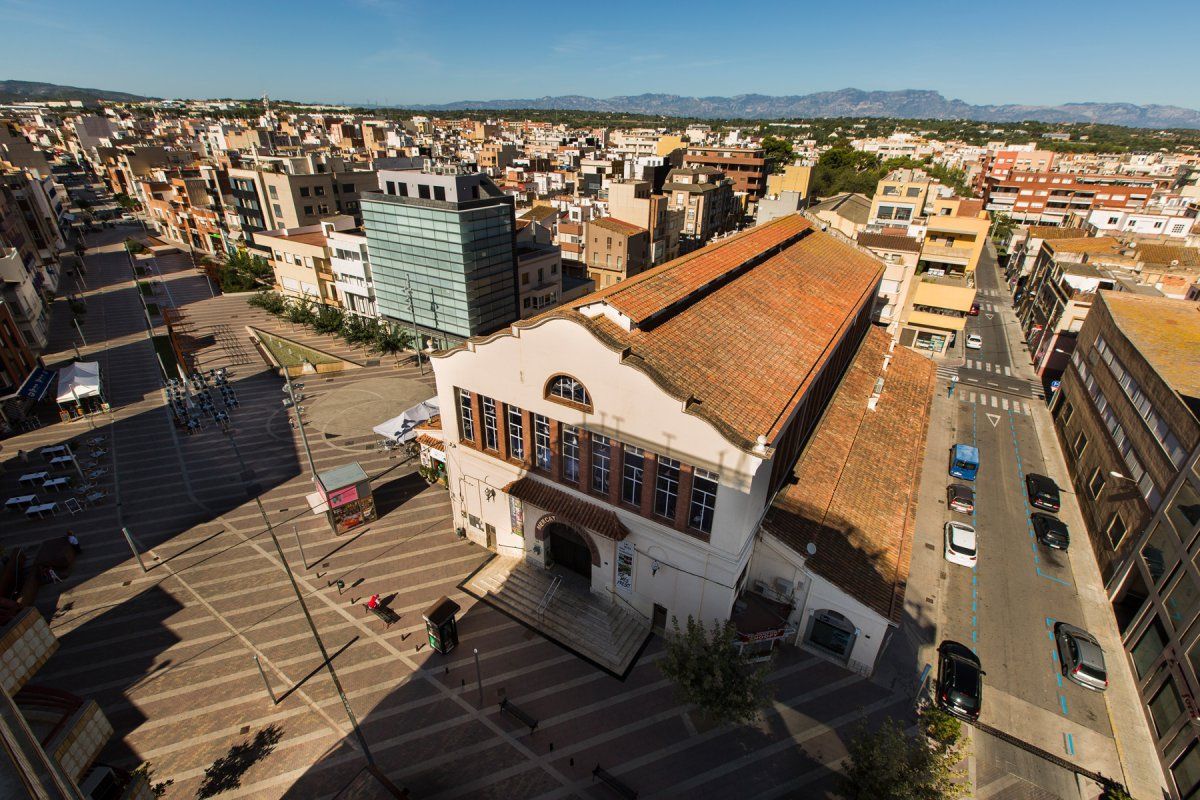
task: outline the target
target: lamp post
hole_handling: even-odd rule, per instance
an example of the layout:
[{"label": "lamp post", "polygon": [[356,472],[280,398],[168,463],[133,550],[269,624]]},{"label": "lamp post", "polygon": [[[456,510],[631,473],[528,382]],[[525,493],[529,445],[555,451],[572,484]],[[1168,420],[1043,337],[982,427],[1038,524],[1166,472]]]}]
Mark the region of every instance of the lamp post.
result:
[{"label": "lamp post", "polygon": [[283,369],[286,384],[285,389],[296,413],[297,423],[301,436],[310,471],[314,480],[316,479],[316,471],[300,408],[295,391],[295,387],[290,378],[290,374],[286,365]]},{"label": "lamp post", "polygon": [[253,498],[272,541],[278,556],[306,620],[321,656],[370,768],[375,769],[374,758],[338,677],[328,652],[319,633],[271,523],[260,498],[260,488],[254,478],[254,473],[246,465],[231,431],[227,429],[226,434],[242,470],[241,480],[247,491]]}]

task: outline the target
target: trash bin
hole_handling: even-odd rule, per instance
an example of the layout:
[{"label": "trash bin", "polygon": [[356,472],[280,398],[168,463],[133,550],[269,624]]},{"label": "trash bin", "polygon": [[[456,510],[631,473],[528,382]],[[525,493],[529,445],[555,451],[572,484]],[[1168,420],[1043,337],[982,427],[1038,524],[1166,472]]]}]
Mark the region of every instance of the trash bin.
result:
[{"label": "trash bin", "polygon": [[427,636],[430,647],[437,652],[444,654],[448,653],[456,647],[458,643],[456,620],[456,614],[460,610],[460,606],[445,596],[443,596],[424,612],[423,617],[426,624]]}]

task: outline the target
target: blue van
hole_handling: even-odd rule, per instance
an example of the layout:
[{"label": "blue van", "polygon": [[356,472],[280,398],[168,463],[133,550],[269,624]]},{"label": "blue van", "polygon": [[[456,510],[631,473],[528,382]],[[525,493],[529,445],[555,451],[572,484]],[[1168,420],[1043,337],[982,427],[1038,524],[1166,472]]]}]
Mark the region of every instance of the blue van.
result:
[{"label": "blue van", "polygon": [[974,482],[979,466],[979,457],[977,447],[963,444],[956,444],[951,451],[949,470],[951,476]]}]

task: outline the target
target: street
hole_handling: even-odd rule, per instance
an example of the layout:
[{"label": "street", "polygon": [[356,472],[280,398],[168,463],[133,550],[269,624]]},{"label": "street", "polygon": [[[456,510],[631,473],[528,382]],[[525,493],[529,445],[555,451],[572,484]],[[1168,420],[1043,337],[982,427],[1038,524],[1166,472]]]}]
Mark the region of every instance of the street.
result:
[{"label": "street", "polygon": [[[937,554],[938,640],[959,640],[977,653],[985,671],[982,723],[1094,771],[1120,778],[1121,770],[1106,694],[1090,691],[1063,679],[1051,630],[1057,620],[1088,628],[1071,555],[1044,547],[1035,541],[1023,479],[1029,473],[1057,475],[1054,463],[1061,459],[1042,395],[1020,341],[1018,324],[991,253],[986,250],[976,278],[981,314],[970,318],[959,342],[974,332],[984,339],[981,349],[957,349],[938,369],[944,381],[957,374],[958,385],[935,398],[934,417],[944,419],[948,430],[931,435],[924,479],[934,485],[923,486],[918,541]],[[977,729],[973,734],[975,797],[1080,797],[1074,775]],[[959,480],[947,476],[948,447],[956,442],[977,446],[981,464],[975,484],[975,510],[970,519],[946,508],[945,485]],[[951,518],[976,526],[979,560],[975,569],[952,564],[942,558],[941,525]],[[1069,484],[1059,477],[1063,507],[1060,515],[1071,527],[1071,546],[1087,556],[1087,532],[1072,522],[1078,518]],[[1125,669],[1124,652],[1106,652],[1110,671]]]}]

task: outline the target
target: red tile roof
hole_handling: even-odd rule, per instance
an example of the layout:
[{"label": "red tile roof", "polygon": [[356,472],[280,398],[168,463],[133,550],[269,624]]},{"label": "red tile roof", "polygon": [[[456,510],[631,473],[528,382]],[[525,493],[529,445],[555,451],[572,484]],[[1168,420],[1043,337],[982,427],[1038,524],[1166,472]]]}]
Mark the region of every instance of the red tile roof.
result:
[{"label": "red tile roof", "polygon": [[[906,348],[895,348],[888,370],[881,369],[891,338],[875,327],[867,335],[795,467],[794,480],[777,495],[762,527],[804,557],[809,568],[896,624],[900,622],[910,562],[918,491],[935,380],[934,364]],[[868,410],[868,401],[880,376],[885,379],[875,411]],[[816,545],[816,555],[808,556],[807,545]]]},{"label": "red tile roof", "polygon": [[553,513],[616,541],[623,540],[629,532],[613,510],[576,497],[566,491],[558,489],[529,476],[525,476],[503,487],[505,493],[537,507]]},{"label": "red tile roof", "polygon": [[921,252],[921,244],[917,239],[904,235],[860,232],[857,237],[857,242],[864,247],[917,253]]},{"label": "red tile roof", "polygon": [[646,229],[639,226],[628,223],[612,217],[601,217],[588,222],[588,225],[595,226],[627,235],[633,235],[646,232]]},{"label": "red tile roof", "polygon": [[[747,231],[528,320],[514,323],[513,328],[533,328],[552,318],[569,319],[589,329],[604,344],[621,353],[622,362],[646,373],[663,391],[683,403],[687,411],[708,421],[730,442],[749,453],[761,435],[773,444],[836,346],[874,298],[884,267],[880,261],[819,231],[796,214]],[[586,315],[579,310],[604,303],[641,321],[628,330],[603,316]],[[496,336],[507,332],[475,340],[479,347]]]}]

